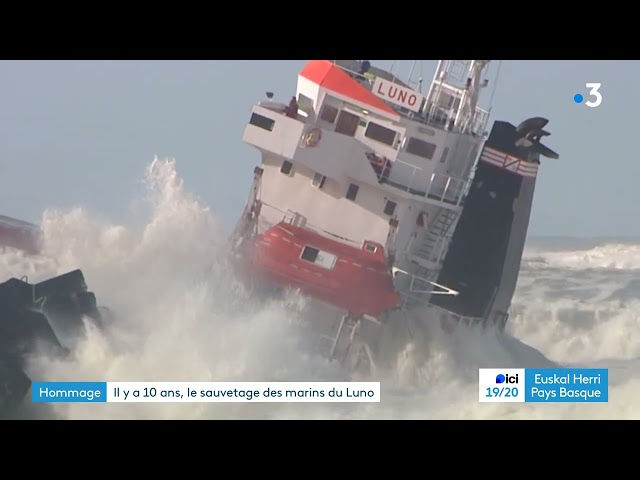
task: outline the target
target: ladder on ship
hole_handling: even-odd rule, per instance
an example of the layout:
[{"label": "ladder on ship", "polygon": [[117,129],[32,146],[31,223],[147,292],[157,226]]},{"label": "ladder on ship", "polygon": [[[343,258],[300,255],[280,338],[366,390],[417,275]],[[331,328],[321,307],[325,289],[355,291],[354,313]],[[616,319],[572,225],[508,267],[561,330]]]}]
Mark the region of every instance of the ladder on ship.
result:
[{"label": "ladder on ship", "polygon": [[[359,326],[360,318],[347,314],[341,318],[335,337],[332,340],[331,350],[329,356],[330,360],[338,360],[343,361],[348,353],[349,348],[357,332]],[[342,350],[339,354],[341,340],[348,345],[343,346]]]},{"label": "ladder on ship", "polygon": [[413,261],[412,277],[403,292],[403,306],[408,309],[412,309],[420,305],[428,304],[432,293],[437,290],[439,294],[451,294],[438,290],[431,282],[436,282],[440,270],[439,266],[443,256],[446,252],[446,243],[451,237],[451,230],[458,217],[458,212],[442,207],[438,212],[436,219],[430,224],[427,230],[420,239],[419,247],[414,252],[415,257],[427,261],[427,265]]},{"label": "ladder on ship", "polygon": [[[323,338],[330,341],[329,358],[330,361],[335,361],[351,369],[356,370],[365,364],[370,369],[374,369],[375,365],[372,352],[367,344],[356,340],[356,336],[364,318],[359,315],[355,315],[347,313],[342,316],[338,325],[335,335],[323,335]],[[350,365],[346,365],[347,361]]]},{"label": "ladder on ship", "polygon": [[458,212],[444,208],[441,208],[435,221],[429,227],[426,233],[422,237],[416,253],[419,257],[430,262],[439,263],[442,257],[444,244],[453,224],[456,220],[458,216]]}]

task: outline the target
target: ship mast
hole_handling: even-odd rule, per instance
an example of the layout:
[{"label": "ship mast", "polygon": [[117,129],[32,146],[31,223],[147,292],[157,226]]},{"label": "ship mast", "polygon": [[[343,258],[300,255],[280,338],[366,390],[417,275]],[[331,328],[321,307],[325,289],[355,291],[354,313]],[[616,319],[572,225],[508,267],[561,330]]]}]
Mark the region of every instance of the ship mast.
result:
[{"label": "ship mast", "polygon": [[460,127],[459,123],[461,118],[468,117],[470,125],[475,120],[476,110],[480,93],[482,87],[481,80],[482,71],[489,62],[488,60],[471,60],[467,82],[461,103],[461,108],[456,119],[456,126]]},{"label": "ship mast", "polygon": [[482,73],[491,60],[440,60],[433,78],[426,101],[426,114],[431,117],[445,117],[447,126],[454,126],[465,132],[473,126],[476,117],[479,98],[482,88],[488,85],[488,80],[482,81]]}]

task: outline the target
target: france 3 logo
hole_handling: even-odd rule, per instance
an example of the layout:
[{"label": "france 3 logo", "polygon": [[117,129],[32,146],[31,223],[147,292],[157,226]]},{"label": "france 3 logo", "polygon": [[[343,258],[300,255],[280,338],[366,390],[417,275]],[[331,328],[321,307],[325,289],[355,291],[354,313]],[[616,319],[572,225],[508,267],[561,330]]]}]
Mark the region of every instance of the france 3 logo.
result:
[{"label": "france 3 logo", "polygon": [[479,401],[486,403],[524,402],[525,395],[524,384],[524,369],[479,369]]},{"label": "france 3 logo", "polygon": [[588,88],[588,93],[586,93],[592,100],[585,101],[585,94],[581,93],[576,93],[573,98],[576,104],[583,104],[591,108],[595,108],[601,105],[603,98],[600,88],[602,87],[602,83],[586,83],[585,86],[587,90]]}]

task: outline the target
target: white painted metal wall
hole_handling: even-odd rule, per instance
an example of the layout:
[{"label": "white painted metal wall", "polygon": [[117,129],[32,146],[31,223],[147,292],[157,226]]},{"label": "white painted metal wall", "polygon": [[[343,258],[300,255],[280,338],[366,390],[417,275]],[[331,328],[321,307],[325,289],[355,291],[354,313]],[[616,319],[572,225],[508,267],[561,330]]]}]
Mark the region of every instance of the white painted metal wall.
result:
[{"label": "white painted metal wall", "polygon": [[[319,228],[354,241],[353,245],[359,248],[364,240],[375,241],[384,245],[387,239],[390,216],[384,214],[385,198],[379,190],[361,184],[356,198],[354,202],[345,198],[346,190],[343,184],[328,177],[321,190],[311,183],[316,172],[302,165],[295,165],[290,175],[281,174],[281,159],[271,156],[264,156],[263,161],[264,171],[262,181],[263,186],[261,197],[263,204],[261,216],[264,223],[260,224],[261,229],[283,220],[288,210],[298,213],[306,220],[307,226]],[[401,220],[406,210],[406,204],[398,203],[394,216]]]}]

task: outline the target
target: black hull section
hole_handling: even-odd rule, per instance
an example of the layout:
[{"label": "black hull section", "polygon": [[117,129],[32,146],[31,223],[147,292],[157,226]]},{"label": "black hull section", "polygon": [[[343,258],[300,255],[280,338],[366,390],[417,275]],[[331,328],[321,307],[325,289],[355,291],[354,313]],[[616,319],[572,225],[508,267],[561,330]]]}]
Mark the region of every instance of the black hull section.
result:
[{"label": "black hull section", "polygon": [[31,380],[25,372],[26,363],[30,355],[38,351],[44,351],[56,355],[64,355],[68,352],[61,342],[59,336],[68,339],[82,330],[84,316],[88,317],[100,324],[102,316],[96,304],[95,295],[87,289],[83,274],[79,269],[36,284],[30,284],[24,279],[13,278],[0,285],[0,419],[9,418],[22,404],[31,387]]},{"label": "black hull section", "polygon": [[517,283],[528,227],[541,149],[546,148],[538,143],[537,139],[531,140],[540,130],[547,121],[543,119],[531,119],[517,127],[507,122],[495,122],[477,165],[475,174],[441,271],[437,282],[458,291],[458,296],[433,296],[431,302],[460,316],[476,318],[495,325],[502,331],[508,318],[508,312]]}]

